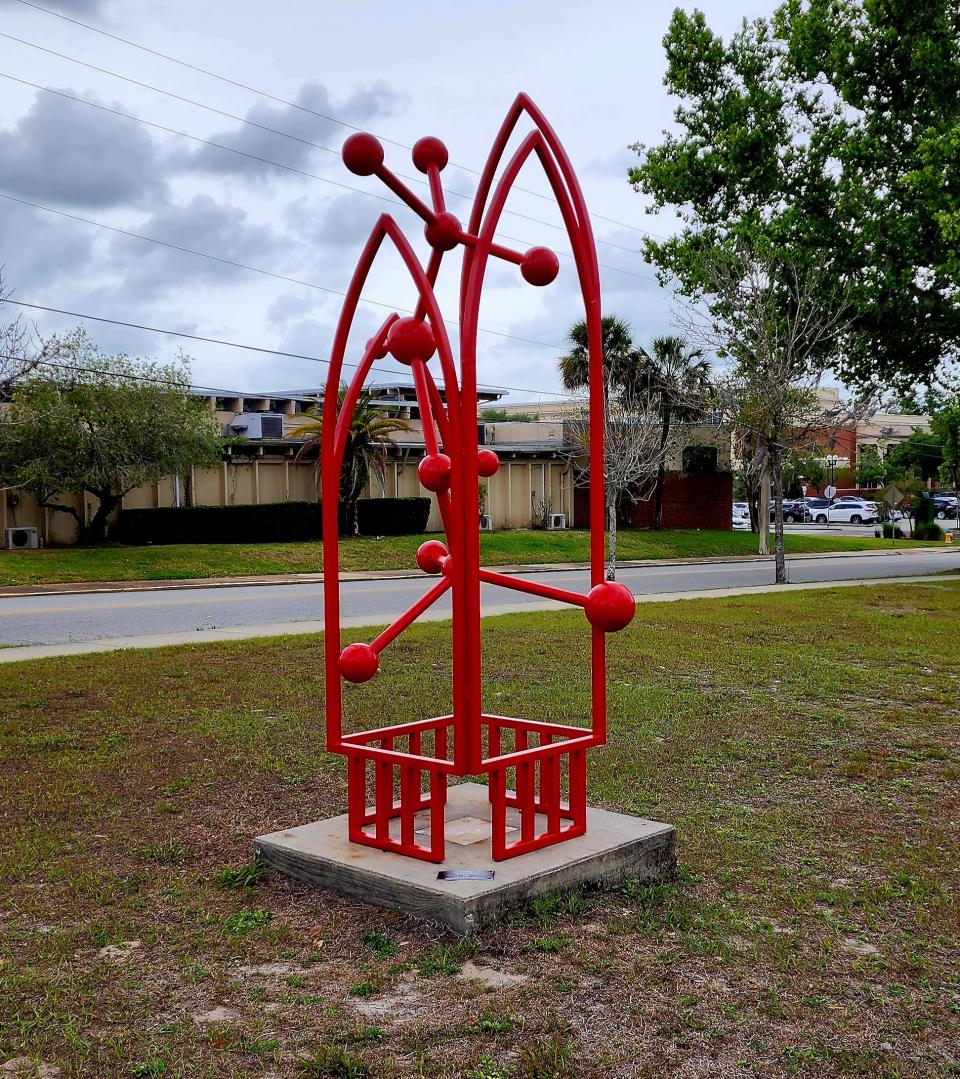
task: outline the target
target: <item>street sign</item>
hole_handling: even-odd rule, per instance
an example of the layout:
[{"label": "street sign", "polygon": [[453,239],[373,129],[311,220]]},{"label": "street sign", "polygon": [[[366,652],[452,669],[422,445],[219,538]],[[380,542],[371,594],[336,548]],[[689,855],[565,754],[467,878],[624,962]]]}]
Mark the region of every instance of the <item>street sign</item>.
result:
[{"label": "street sign", "polygon": [[895,507],[902,501],[904,497],[903,493],[899,491],[899,489],[894,486],[892,486],[884,497],[884,499],[891,507]]},{"label": "street sign", "polygon": [[832,485],[829,485],[824,488],[824,497],[828,499],[832,499],[836,494],[836,487]]}]

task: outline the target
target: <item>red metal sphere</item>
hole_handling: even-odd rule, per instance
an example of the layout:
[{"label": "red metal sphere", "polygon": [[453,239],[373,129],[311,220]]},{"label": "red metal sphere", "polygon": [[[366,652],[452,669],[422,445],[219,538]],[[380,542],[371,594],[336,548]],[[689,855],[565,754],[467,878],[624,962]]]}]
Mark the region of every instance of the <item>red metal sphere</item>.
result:
[{"label": "red metal sphere", "polygon": [[619,583],[607,581],[594,586],[586,596],[585,613],[591,625],[605,632],[614,632],[627,626],[635,615],[636,602],[633,595],[627,587]]},{"label": "red metal sphere", "polygon": [[478,474],[483,477],[489,477],[494,475],[498,471],[500,462],[497,454],[493,451],[489,449],[479,449],[477,457]]},{"label": "red metal sphere", "polygon": [[524,254],[520,267],[523,278],[529,283],[536,286],[544,286],[553,282],[557,277],[559,270],[559,259],[553,251],[545,247],[532,247]]},{"label": "red metal sphere", "polygon": [[427,136],[417,140],[412,149],[412,158],[414,166],[421,172],[426,173],[430,165],[435,165],[441,171],[448,163],[448,152],[446,147],[440,139],[431,136]]},{"label": "red metal sphere", "polygon": [[[387,356],[388,350],[386,339],[375,352],[373,356],[377,359],[381,359]],[[369,349],[374,340],[371,337],[366,343],[366,348]]]},{"label": "red metal sphere", "polygon": [[379,659],[377,654],[370,645],[363,643],[353,643],[343,649],[339,658],[339,667],[342,677],[353,683],[362,683],[371,679],[377,672],[379,668]]},{"label": "red metal sphere", "polygon": [[437,214],[434,224],[425,226],[424,234],[428,243],[435,249],[441,251],[449,251],[454,249],[460,241],[461,225],[460,221],[451,213],[445,211]]},{"label": "red metal sphere", "polygon": [[440,574],[444,560],[448,557],[449,551],[443,543],[437,540],[429,540],[420,545],[416,553],[416,563],[421,570],[428,574]]},{"label": "red metal sphere", "polygon": [[433,492],[437,493],[447,490],[450,484],[452,465],[450,457],[442,453],[425,456],[418,465],[418,478],[423,487]]},{"label": "red metal sphere", "polygon": [[383,147],[379,140],[370,133],[358,132],[348,137],[342,148],[342,158],[348,170],[357,175],[366,176],[375,173],[382,164],[384,159],[384,152]]},{"label": "red metal sphere", "polygon": [[441,567],[441,574],[448,579],[453,577],[454,561],[452,557],[448,555],[442,562]]},{"label": "red metal sphere", "polygon": [[387,347],[392,356],[400,362],[409,364],[417,359],[428,361],[436,351],[436,343],[432,329],[427,322],[412,316],[398,319],[392,326],[387,337]]}]

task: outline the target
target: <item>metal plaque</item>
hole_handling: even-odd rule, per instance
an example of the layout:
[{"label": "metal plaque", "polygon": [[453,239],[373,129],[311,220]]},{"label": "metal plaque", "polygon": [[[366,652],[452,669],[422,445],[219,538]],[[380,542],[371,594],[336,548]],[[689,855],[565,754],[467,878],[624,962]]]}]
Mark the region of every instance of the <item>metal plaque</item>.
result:
[{"label": "metal plaque", "polygon": [[447,881],[472,880],[488,880],[493,879],[495,875],[495,871],[491,870],[448,870],[438,872],[437,879]]}]

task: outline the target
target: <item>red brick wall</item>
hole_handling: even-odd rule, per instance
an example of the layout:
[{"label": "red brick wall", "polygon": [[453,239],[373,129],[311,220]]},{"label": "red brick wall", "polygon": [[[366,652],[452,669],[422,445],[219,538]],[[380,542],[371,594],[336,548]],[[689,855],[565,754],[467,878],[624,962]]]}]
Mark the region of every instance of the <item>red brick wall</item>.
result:
[{"label": "red brick wall", "polygon": [[[665,477],[662,524],[664,528],[730,530],[732,526],[733,476],[728,472],[688,475],[671,471]],[[620,513],[620,524],[625,527],[652,528],[654,513],[654,501],[652,496],[647,500],[630,504],[626,499]],[[589,487],[577,487],[574,493],[574,527],[589,527]]]}]

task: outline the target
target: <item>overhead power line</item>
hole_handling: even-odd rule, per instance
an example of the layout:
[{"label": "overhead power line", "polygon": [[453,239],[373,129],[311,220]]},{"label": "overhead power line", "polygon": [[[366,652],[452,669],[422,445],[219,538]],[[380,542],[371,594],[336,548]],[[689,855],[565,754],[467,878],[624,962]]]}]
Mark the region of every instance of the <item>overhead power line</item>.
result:
[{"label": "overhead power line", "polygon": [[[212,337],[178,331],[49,306],[20,301],[7,297],[0,304],[6,303],[25,308],[53,313],[81,319],[94,321],[191,340],[277,356],[327,364],[328,360],[321,357],[278,350]],[[479,388],[567,398],[568,394],[542,389],[536,389],[483,382]],[[410,378],[409,371],[404,369],[399,370],[375,368],[373,372]],[[354,370],[359,368],[358,364],[344,362],[343,366]]]},{"label": "overhead power line", "polygon": [[[289,165],[185,132],[94,102],[0,71],[0,77],[88,107],[122,118],[210,147],[355,193],[406,209],[405,204],[397,200]],[[653,276],[602,263],[597,264],[603,268],[628,275],[654,281]],[[496,236],[530,247],[532,242],[497,232]],[[608,244],[629,253],[638,254],[634,249]],[[558,249],[557,254],[572,259],[572,253]],[[538,222],[552,228],[562,228],[546,222]]]},{"label": "overhead power line", "polygon": [[[320,112],[309,107],[204,68],[77,19],[28,0],[16,0],[23,6],[39,11],[128,46],[279,104],[317,117],[354,131],[364,130],[355,125],[328,114]],[[640,227],[592,212],[590,217],[630,230],[662,238]],[[517,186],[517,190],[554,204],[554,197],[535,190]],[[408,150],[412,147],[400,141],[377,135],[381,140],[395,146]],[[479,170],[454,162],[455,166],[474,175],[482,175]]]},{"label": "overhead power line", "polygon": [[[268,270],[235,260],[190,248],[111,225],[18,197],[0,190],[0,198],[118,234],[210,260],[225,265],[257,273],[270,278],[306,287],[341,298],[347,296],[344,292],[326,287],[317,283]],[[565,349],[563,345],[539,341],[485,328],[478,328],[481,333],[550,349],[554,351]],[[411,309],[361,297],[360,302],[386,310],[413,314]],[[449,326],[459,326],[452,320],[444,320]]]},{"label": "overhead power line", "polygon": [[[144,82],[5,32],[0,32],[0,37],[10,40],[78,65],[232,120],[241,124],[282,137],[308,147],[342,158],[342,151],[241,116],[151,84]],[[164,131],[226,150],[234,149],[224,144],[207,140],[145,120],[135,115],[97,104],[71,94],[9,75],[3,75],[7,78],[46,92],[157,128]],[[565,226],[506,208],[505,214],[566,233]],[[635,255],[642,255],[642,251],[600,238],[595,238],[597,243]],[[429,187],[429,180],[397,171],[398,176],[407,181]],[[445,195],[460,198],[472,203],[474,196],[445,187]],[[282,168],[288,167],[273,160],[246,154],[256,160]],[[361,194],[372,195],[368,191],[340,183],[336,185]],[[327,178],[293,169],[310,178],[333,183]],[[618,267],[608,266],[604,268],[631,273]],[[378,198],[399,205],[396,201],[373,195]],[[529,241],[517,240],[522,243],[529,245]]]}]

